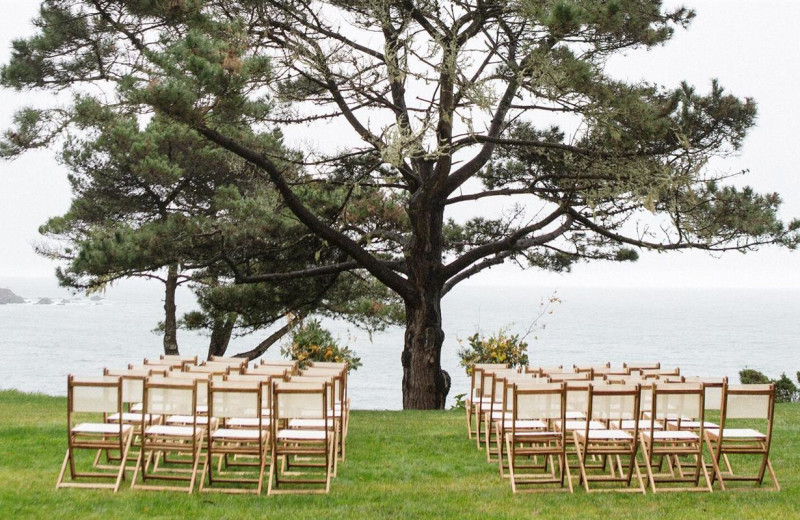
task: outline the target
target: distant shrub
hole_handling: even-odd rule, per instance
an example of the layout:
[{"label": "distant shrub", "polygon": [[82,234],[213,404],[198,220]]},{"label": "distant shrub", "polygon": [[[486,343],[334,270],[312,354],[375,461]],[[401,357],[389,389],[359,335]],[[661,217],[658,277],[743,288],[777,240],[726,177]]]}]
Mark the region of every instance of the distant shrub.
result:
[{"label": "distant shrub", "polygon": [[771,381],[766,375],[759,371],[754,369],[744,369],[739,372],[740,383],[745,384],[767,384],[771,382]]},{"label": "distant shrub", "polygon": [[355,370],[362,365],[361,361],[350,348],[339,345],[337,341],[327,329],[323,328],[318,320],[311,319],[304,322],[296,329],[292,337],[292,343],[281,348],[282,355],[298,361],[301,369],[309,366],[311,362],[346,362],[349,370]]},{"label": "distant shrub", "polygon": [[501,329],[496,334],[486,337],[478,332],[467,338],[469,346],[458,349],[458,355],[460,359],[460,365],[466,369],[467,374],[471,374],[473,367],[476,363],[507,363],[514,367],[528,365],[527,348],[528,344],[521,339],[519,335],[509,335],[505,329]]},{"label": "distant shrub", "polygon": [[779,379],[774,381],[776,389],[776,402],[794,402],[798,401],[798,388],[784,372]]},{"label": "distant shrub", "polygon": [[[739,372],[740,382],[743,384],[764,384],[775,383],[775,401],[779,403],[794,402],[800,400],[800,391],[798,388],[784,372],[778,380],[771,379],[761,372],[753,369],[744,369]],[[799,382],[800,380],[800,370],[797,374]]]}]

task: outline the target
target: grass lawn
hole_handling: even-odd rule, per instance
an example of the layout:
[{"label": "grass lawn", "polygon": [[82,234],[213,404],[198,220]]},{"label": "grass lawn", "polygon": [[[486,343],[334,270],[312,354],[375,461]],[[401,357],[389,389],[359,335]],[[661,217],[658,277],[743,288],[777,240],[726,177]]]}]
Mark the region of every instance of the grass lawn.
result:
[{"label": "grass lawn", "polygon": [[241,496],[218,494],[130,491],[126,482],[116,496],[105,490],[55,489],[55,483],[66,448],[66,399],[3,390],[0,394],[0,518],[88,519],[133,518],[317,519],[440,518],[450,519],[553,518],[669,518],[673,519],[746,518],[771,519],[800,518],[800,404],[777,405],[775,430],[771,458],[783,490],[777,493],[759,491],[662,494],[587,494],[580,488],[574,494],[556,493],[512,495],[508,481],[499,477],[496,466],[487,464],[484,456],[467,437],[463,411],[429,412],[352,411],[346,462],[340,466],[329,495]]}]

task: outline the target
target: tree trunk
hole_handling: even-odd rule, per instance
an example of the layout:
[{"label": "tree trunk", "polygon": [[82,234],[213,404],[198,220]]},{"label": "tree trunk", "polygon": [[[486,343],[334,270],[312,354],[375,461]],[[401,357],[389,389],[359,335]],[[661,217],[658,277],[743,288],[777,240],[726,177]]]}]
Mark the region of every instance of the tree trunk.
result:
[{"label": "tree trunk", "polygon": [[164,353],[167,355],[179,355],[177,339],[177,325],[175,297],[178,284],[178,268],[177,264],[171,264],[168,269],[167,278],[165,284],[166,288],[165,293],[165,301],[164,305],[165,315],[164,337],[163,339]]},{"label": "tree trunk", "polygon": [[406,321],[405,344],[402,356],[403,374],[403,409],[444,409],[447,392],[446,381],[441,368],[441,351],[444,339],[441,316],[441,292],[427,290],[423,302],[417,305],[406,303]]},{"label": "tree trunk", "polygon": [[235,311],[218,316],[214,315],[208,351],[208,359],[212,356],[224,356],[227,350],[238,315]]},{"label": "tree trunk", "polygon": [[441,351],[444,340],[444,332],[442,328],[441,301],[443,295],[442,262],[442,243],[443,207],[432,203],[426,196],[430,193],[423,189],[414,194],[409,201],[408,210],[411,226],[415,229],[406,252],[406,259],[410,282],[414,288],[413,295],[405,300],[406,318],[406,330],[402,357],[403,375],[403,409],[444,409],[448,389],[441,368]]}]

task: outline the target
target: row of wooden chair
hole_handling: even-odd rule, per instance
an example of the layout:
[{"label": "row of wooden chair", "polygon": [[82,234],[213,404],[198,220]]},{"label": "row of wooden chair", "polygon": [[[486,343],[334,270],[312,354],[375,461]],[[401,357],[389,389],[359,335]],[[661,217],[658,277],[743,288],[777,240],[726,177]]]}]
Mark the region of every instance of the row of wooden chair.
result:
[{"label": "row of wooden chair", "polygon": [[[178,489],[192,493],[199,477],[200,491],[261,492],[265,471],[269,467],[268,494],[284,492],[328,492],[331,478],[336,475],[339,459],[344,460],[349,409],[346,391],[346,365],[320,362],[298,373],[296,363],[266,362],[250,368],[230,362],[224,372],[218,370],[225,361],[214,360],[202,365],[193,365],[191,360],[161,359],[170,363],[149,362],[123,370],[107,370],[102,377],[81,378],[68,376],[68,447],[56,487],[106,487],[117,491],[126,474],[128,459],[135,458],[136,463],[131,486],[142,489]],[[93,451],[94,457],[91,463],[79,454]],[[91,467],[88,471],[77,468],[82,463]],[[205,366],[206,370],[191,370],[193,366]],[[97,482],[112,478],[112,483]]]},{"label": "row of wooden chair", "polygon": [[[646,379],[679,382],[683,381],[679,368],[669,369],[662,369],[659,363],[647,363],[625,364],[619,368],[612,368],[609,362],[601,365],[575,365],[565,368],[561,366],[511,368],[506,364],[477,364],[472,367],[470,396],[465,402],[468,437],[472,438],[474,433],[478,447],[483,443],[484,417],[499,400],[494,398],[495,394],[500,395],[497,386],[502,386],[503,378],[523,375],[550,382],[571,381],[609,381],[617,383],[640,381]],[[475,425],[473,430],[473,420]]]},{"label": "row of wooden chair", "polygon": [[[761,486],[766,472],[770,477],[773,489],[780,488],[769,458],[772,430],[775,390],[773,385],[728,385],[726,378],[684,377],[676,382],[671,374],[659,379],[551,379],[538,371],[522,372],[499,366],[478,366],[476,371],[493,373],[479,394],[472,394],[478,404],[474,414],[482,414],[483,436],[477,431],[478,446],[484,445],[489,462],[495,455],[502,477],[507,467],[513,491],[553,488],[534,484],[556,484],[556,489],[573,490],[568,455],[577,460],[579,479],[587,491],[594,491],[603,483],[623,484],[613,489],[644,492],[646,479],[652,492],[679,490],[711,491],[715,480],[724,491],[730,481],[752,481]],[[754,473],[734,472],[733,455],[756,455],[761,458]],[[765,431],[735,427],[737,419],[762,419]],[[720,410],[720,424],[706,421],[706,410]],[[637,455],[640,451],[647,476],[643,479]],[[710,466],[704,462],[704,444],[711,460]]]}]

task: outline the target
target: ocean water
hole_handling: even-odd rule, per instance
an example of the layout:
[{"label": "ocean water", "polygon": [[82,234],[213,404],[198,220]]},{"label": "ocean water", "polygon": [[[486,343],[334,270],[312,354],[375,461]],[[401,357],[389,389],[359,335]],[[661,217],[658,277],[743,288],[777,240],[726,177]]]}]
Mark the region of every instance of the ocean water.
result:
[{"label": "ocean water", "polygon": [[[746,367],[757,369],[774,378],[785,372],[793,379],[800,368],[800,290],[714,289],[621,289],[475,286],[457,287],[443,302],[444,328],[443,368],[452,375],[450,399],[468,391],[469,382],[458,362],[457,349],[476,330],[489,335],[504,326],[510,333],[527,334],[530,363],[543,365],[635,361],[660,361],[664,367],[680,366],[684,374],[737,377],[738,371]],[[122,367],[162,353],[161,338],[152,332],[162,315],[161,287],[157,283],[125,282],[107,291],[99,301],[72,296],[49,280],[0,278],[0,287],[7,287],[30,301],[25,304],[0,306],[0,388],[65,395],[67,374],[99,374],[103,367]],[[363,365],[348,378],[354,409],[400,409],[402,405],[400,357],[404,330],[397,328],[370,336],[351,325],[328,321],[326,326],[361,357]],[[180,353],[206,355],[208,338],[198,334],[179,332]],[[229,354],[248,350],[268,334],[233,339]],[[561,299],[532,327],[532,321],[541,312],[540,303],[554,295]],[[178,295],[179,313],[193,308],[194,301],[188,291]],[[265,355],[268,359],[281,357],[277,344]],[[56,298],[56,304],[36,304],[40,297]]]}]

